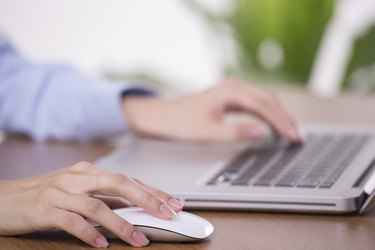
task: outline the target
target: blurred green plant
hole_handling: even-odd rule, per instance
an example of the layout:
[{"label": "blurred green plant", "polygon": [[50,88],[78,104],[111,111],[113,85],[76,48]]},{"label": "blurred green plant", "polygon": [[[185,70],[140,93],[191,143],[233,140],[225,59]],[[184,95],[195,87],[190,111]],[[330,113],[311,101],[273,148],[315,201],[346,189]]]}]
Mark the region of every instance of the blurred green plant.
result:
[{"label": "blurred green plant", "polygon": [[[236,74],[251,80],[260,80],[260,82],[284,82],[306,84],[310,74],[323,34],[335,8],[336,0],[233,0],[234,8],[232,14],[219,16],[212,13],[200,5],[198,1],[186,0],[187,4],[206,18],[215,30],[220,32],[220,23],[229,24],[238,47],[238,66],[227,69],[227,72]],[[353,53],[346,72],[345,83],[347,87],[351,73],[358,68],[375,62],[375,29],[372,29],[369,33],[357,40],[353,49]]]},{"label": "blurred green plant", "polygon": [[[344,87],[349,87],[350,89],[357,90],[364,92],[375,92],[375,24],[369,31],[369,32],[362,37],[358,38],[354,45],[353,52],[351,59],[347,68],[346,74],[344,82]],[[362,77],[356,77],[359,73]]]},{"label": "blurred green plant", "polygon": [[[261,78],[265,80],[287,81],[301,83],[306,83],[317,52],[324,29],[332,13],[334,6],[334,0],[236,0],[235,10],[229,21],[234,31],[235,38],[238,43],[240,51],[239,57],[240,67],[240,71],[248,78]],[[261,46],[266,41],[273,41],[275,47],[278,45],[283,58],[278,67],[267,68],[260,55]]]}]

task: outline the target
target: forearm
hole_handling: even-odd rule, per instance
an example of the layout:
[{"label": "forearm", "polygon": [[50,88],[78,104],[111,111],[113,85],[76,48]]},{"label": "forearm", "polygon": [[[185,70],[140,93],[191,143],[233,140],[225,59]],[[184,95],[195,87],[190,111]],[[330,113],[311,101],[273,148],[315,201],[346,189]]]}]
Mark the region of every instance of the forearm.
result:
[{"label": "forearm", "polygon": [[106,80],[97,78],[91,78],[71,68],[60,65],[35,65],[18,58],[1,67],[0,78],[1,83],[0,98],[2,104],[0,108],[0,127],[8,132],[26,134],[37,140],[53,139],[62,140],[89,140],[105,138],[125,131],[128,127],[122,105],[122,94],[133,87],[117,83],[112,83]]},{"label": "forearm", "polygon": [[124,112],[122,103],[125,96],[152,94],[153,91],[143,86],[113,82],[99,78],[90,77],[70,67],[63,65],[43,65],[30,62],[18,54],[0,34],[0,128],[7,132],[26,134],[37,140],[53,139],[62,140],[89,140],[105,138],[123,132],[129,128]]}]

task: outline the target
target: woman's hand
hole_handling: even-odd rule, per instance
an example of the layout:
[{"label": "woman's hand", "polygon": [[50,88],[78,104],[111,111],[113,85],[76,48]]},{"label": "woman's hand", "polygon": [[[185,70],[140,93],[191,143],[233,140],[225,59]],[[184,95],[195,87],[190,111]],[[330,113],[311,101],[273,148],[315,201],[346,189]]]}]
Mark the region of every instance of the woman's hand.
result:
[{"label": "woman's hand", "polygon": [[224,115],[229,111],[239,111],[254,115],[270,124],[274,131],[280,136],[286,139],[296,142],[301,142],[302,140],[294,120],[275,95],[269,92],[244,83],[239,80],[232,78],[228,78],[209,90],[196,94],[172,100],[162,100],[151,97],[126,97],[124,103],[125,114],[128,121],[136,131],[145,134],[175,139],[188,140],[208,141],[217,140],[229,141],[258,139],[264,136],[264,132],[258,124],[246,123],[225,123],[223,120]]},{"label": "woman's hand", "polygon": [[85,218],[89,219],[103,226],[113,232],[120,238],[133,246],[138,247],[147,245],[149,241],[141,232],[137,230],[129,223],[114,213],[102,200],[98,199],[95,195],[100,195],[124,198],[143,208],[155,216],[165,219],[172,219],[176,213],[182,210],[182,203],[165,193],[149,186],[137,180],[121,175],[101,170],[86,162],[80,162],[73,166],[44,175],[28,179],[12,181],[0,181],[0,199],[2,203],[0,207],[0,235],[17,235],[56,228],[64,230],[94,247],[107,247],[108,243],[104,236],[99,233]]}]

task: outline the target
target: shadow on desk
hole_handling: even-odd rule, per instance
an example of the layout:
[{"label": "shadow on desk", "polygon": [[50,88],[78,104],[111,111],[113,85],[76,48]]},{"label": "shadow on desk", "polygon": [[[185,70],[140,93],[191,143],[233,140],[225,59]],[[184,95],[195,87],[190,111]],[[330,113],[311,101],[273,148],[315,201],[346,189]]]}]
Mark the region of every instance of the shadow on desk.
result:
[{"label": "shadow on desk", "polygon": [[[302,214],[242,212],[196,211],[192,212],[209,220],[215,226],[215,232],[209,240],[196,243],[169,244],[165,243],[151,243],[146,249],[210,249],[214,250],[227,249],[329,249],[374,249],[375,243],[375,210],[364,216],[356,215],[310,215]],[[15,249],[92,249],[87,245],[74,237],[60,231],[52,231],[48,232],[36,233],[18,237],[0,237],[0,249]],[[110,249],[134,249],[125,243],[120,241],[110,241]]]},{"label": "shadow on desk", "polygon": [[[26,248],[31,250],[36,249],[93,249],[83,242],[65,232],[57,230],[52,230],[45,232],[37,232],[17,237],[3,237],[5,240],[12,241],[12,249],[26,249]],[[204,246],[210,243],[211,239],[205,241],[199,242],[170,243],[160,242],[154,242],[149,245],[146,249],[206,249]],[[120,249],[133,248],[126,243],[120,240],[110,240],[110,249]],[[0,243],[2,239],[0,236]],[[138,247],[133,249],[139,249]]]}]

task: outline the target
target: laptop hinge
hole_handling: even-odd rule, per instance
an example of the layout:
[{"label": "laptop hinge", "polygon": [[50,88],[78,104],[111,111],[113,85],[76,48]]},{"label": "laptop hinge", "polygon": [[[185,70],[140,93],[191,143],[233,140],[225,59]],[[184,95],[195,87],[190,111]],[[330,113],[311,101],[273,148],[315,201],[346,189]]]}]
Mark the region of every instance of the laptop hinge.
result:
[{"label": "laptop hinge", "polygon": [[372,175],[368,180],[364,186],[364,193],[365,193],[367,198],[363,204],[359,211],[360,214],[363,214],[367,212],[373,207],[375,206],[375,171],[371,173],[373,174]]}]

